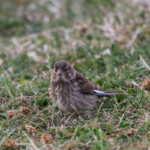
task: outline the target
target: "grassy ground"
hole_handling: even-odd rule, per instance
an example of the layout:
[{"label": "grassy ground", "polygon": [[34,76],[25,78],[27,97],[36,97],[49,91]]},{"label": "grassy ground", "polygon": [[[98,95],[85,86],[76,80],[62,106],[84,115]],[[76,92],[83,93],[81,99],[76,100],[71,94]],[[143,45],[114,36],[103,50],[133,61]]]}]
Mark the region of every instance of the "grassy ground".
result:
[{"label": "grassy ground", "polygon": [[[0,149],[25,149],[29,150],[36,149],[42,150],[49,149],[81,149],[86,150],[91,149],[95,150],[99,149],[103,150],[136,149],[150,149],[150,115],[149,111],[150,103],[150,94],[144,89],[140,88],[141,82],[149,78],[150,67],[150,2],[147,0],[142,1],[138,0],[131,1],[125,0],[120,1],[114,0],[79,0],[75,1],[65,0],[28,0],[24,1],[10,0],[0,1]],[[49,96],[48,91],[51,71],[55,62],[60,59],[64,59],[70,62],[74,66],[76,70],[87,76],[87,78],[100,85],[101,89],[106,90],[116,90],[125,94],[124,96],[120,96],[105,100],[97,109],[89,113],[81,114],[70,114],[62,113],[58,108],[54,108]]]}]

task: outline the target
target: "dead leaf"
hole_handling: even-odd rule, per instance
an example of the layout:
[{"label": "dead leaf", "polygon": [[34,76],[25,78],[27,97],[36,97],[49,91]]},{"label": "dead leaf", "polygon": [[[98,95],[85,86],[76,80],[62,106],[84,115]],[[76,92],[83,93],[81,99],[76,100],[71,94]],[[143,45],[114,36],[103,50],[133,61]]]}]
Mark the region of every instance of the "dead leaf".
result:
[{"label": "dead leaf", "polygon": [[32,131],[36,129],[36,128],[31,125],[26,125],[25,128],[30,132],[28,133],[32,133]]},{"label": "dead leaf", "polygon": [[44,144],[48,144],[50,141],[52,143],[53,142],[53,138],[50,134],[46,133],[44,133],[41,137],[42,140]]},{"label": "dead leaf", "polygon": [[126,135],[130,136],[134,133],[134,129],[132,128],[128,130],[127,129]]},{"label": "dead leaf", "polygon": [[8,117],[11,118],[18,113],[18,110],[9,110],[8,113]]},{"label": "dead leaf", "polygon": [[17,145],[15,144],[19,143],[15,140],[9,139],[10,140],[6,140],[4,143],[4,145],[8,147],[9,148],[13,149],[17,149]]},{"label": "dead leaf", "polygon": [[150,91],[150,79],[148,79],[144,81],[140,84],[140,86],[145,88],[146,90]]}]

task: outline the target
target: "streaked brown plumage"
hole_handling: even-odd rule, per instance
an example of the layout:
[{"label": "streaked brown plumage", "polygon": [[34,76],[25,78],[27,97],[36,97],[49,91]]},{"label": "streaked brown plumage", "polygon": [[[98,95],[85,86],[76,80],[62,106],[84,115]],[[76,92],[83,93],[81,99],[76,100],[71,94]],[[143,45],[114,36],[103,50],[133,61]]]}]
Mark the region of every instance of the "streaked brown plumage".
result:
[{"label": "streaked brown plumage", "polygon": [[49,91],[50,96],[55,104],[62,110],[66,112],[82,111],[86,111],[90,110],[94,107],[96,106],[96,102],[99,101],[99,97],[114,95],[117,95],[121,93],[109,92],[105,92],[101,91],[97,85],[90,81],[85,77],[81,74],[75,71],[73,67],[66,61],[64,60],[60,60],[55,63],[54,68],[51,74],[51,80],[50,84]]}]

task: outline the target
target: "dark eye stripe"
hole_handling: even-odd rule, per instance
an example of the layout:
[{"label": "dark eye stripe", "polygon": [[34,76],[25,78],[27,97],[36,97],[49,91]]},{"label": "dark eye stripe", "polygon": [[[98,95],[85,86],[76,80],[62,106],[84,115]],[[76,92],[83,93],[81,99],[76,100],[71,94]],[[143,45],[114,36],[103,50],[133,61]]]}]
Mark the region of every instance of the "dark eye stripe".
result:
[{"label": "dark eye stripe", "polygon": [[68,69],[64,69],[64,71],[68,71]]},{"label": "dark eye stripe", "polygon": [[55,66],[56,71],[58,68],[58,66]]}]

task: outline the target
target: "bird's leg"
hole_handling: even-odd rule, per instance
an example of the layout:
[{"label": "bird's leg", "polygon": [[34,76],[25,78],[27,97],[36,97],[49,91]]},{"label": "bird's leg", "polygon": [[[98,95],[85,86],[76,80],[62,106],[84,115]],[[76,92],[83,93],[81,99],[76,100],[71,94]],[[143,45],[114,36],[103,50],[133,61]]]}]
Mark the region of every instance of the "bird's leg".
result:
[{"label": "bird's leg", "polygon": [[80,115],[80,111],[77,110],[76,107],[71,104],[70,106],[75,110],[74,112]]}]

